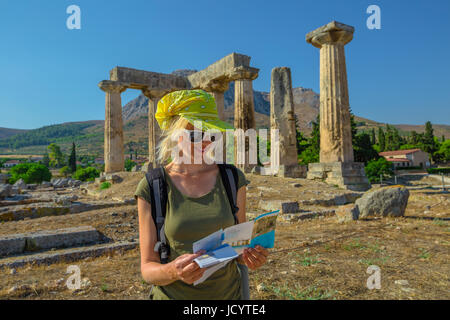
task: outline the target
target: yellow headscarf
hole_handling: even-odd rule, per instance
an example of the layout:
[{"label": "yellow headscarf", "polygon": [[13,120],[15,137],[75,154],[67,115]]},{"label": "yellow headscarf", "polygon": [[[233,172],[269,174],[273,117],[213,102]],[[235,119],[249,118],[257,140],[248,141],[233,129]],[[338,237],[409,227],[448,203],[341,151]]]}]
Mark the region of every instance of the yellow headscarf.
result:
[{"label": "yellow headscarf", "polygon": [[179,90],[167,94],[160,99],[157,105],[157,110],[155,114],[155,117],[161,129],[165,130],[169,128],[170,119],[174,116],[177,115],[186,119],[193,125],[195,121],[200,121],[202,125],[202,128],[211,129],[216,129],[224,132],[227,129],[234,129],[234,127],[227,123],[219,119],[215,99],[208,93],[202,90]]}]

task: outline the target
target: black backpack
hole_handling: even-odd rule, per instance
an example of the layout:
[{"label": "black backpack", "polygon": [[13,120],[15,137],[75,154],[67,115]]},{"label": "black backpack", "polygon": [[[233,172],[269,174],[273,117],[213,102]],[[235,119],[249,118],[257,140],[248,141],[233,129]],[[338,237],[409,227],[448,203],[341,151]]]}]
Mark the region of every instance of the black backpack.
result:
[{"label": "black backpack", "polygon": [[[159,252],[161,264],[164,264],[168,262],[170,251],[170,247],[165,236],[164,227],[167,204],[168,197],[167,188],[163,167],[158,167],[151,170],[145,174],[150,189],[151,205],[152,218],[155,224],[157,233],[157,241],[154,248],[154,252]],[[239,210],[237,206],[237,194],[238,174],[237,169],[234,165],[224,163],[218,165],[221,178],[224,185],[231,208],[235,223],[236,225],[238,221],[236,214]],[[248,271],[247,267],[238,263],[239,270],[241,275],[242,283],[242,298],[249,301],[248,278]]]}]

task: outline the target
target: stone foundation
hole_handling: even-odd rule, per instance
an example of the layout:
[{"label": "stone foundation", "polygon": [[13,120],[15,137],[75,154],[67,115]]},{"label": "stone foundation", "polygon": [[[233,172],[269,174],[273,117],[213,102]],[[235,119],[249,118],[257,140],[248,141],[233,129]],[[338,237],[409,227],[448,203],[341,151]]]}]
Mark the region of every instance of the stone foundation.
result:
[{"label": "stone foundation", "polygon": [[306,166],[296,165],[280,165],[279,168],[279,172],[278,170],[277,176],[281,177],[300,178],[305,178],[306,176],[307,170]]},{"label": "stone foundation", "polygon": [[310,163],[308,167],[307,179],[314,180],[321,180],[329,184],[338,186],[349,190],[358,191],[366,191],[371,187],[364,170],[364,164],[356,162],[330,162],[328,163]]}]

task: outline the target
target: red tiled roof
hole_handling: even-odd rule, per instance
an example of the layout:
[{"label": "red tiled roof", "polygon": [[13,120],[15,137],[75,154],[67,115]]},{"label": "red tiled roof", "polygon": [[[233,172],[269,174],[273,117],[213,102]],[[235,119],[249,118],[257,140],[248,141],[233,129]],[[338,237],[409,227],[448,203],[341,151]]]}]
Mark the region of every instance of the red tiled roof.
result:
[{"label": "red tiled roof", "polygon": [[408,150],[400,150],[392,151],[380,152],[379,155],[382,156],[391,156],[400,155],[404,155],[412,153],[419,151],[421,151],[421,149],[410,149]]},{"label": "red tiled roof", "polygon": [[386,160],[390,162],[409,162],[411,161],[407,159],[397,158],[387,158]]}]

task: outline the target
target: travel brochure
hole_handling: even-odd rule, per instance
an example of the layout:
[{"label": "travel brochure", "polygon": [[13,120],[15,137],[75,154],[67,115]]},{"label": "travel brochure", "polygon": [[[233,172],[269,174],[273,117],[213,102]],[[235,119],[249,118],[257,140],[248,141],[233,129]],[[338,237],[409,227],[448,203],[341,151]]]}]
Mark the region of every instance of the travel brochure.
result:
[{"label": "travel brochure", "polygon": [[193,260],[202,268],[207,268],[202,277],[193,284],[196,285],[204,281],[216,271],[223,267],[233,259],[238,257],[242,253],[245,248],[252,247],[259,245],[265,248],[273,248],[275,240],[275,234],[276,220],[280,210],[274,211],[262,214],[251,221],[239,224],[223,229],[217,231],[200,240],[196,241],[193,245],[193,253],[203,249],[207,252]]}]

